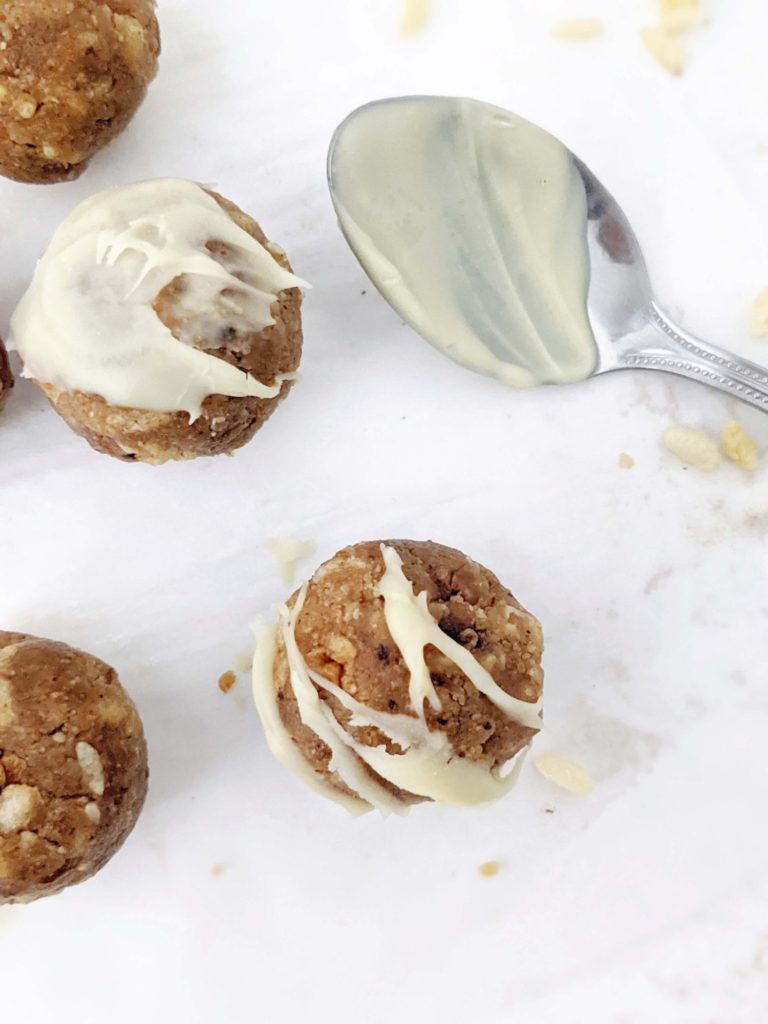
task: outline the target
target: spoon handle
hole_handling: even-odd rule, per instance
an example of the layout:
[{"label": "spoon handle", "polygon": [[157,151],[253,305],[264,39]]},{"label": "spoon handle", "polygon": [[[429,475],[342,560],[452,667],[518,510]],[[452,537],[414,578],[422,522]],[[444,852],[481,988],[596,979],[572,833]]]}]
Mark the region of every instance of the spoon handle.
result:
[{"label": "spoon handle", "polygon": [[687,333],[671,321],[653,302],[649,309],[650,330],[644,330],[635,344],[627,345],[620,354],[619,360],[622,367],[657,369],[704,382],[768,412],[768,368],[750,362]]}]

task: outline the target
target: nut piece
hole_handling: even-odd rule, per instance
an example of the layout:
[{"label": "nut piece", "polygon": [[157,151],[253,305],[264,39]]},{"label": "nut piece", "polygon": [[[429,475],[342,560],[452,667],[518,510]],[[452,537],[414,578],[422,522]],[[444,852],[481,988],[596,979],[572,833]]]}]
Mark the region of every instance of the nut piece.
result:
[{"label": "nut piece", "polygon": [[727,458],[746,471],[752,471],[756,469],[758,464],[758,446],[754,439],[749,436],[737,422],[731,421],[724,426],[722,434],[722,448]]},{"label": "nut piece", "polygon": [[675,425],[666,429],[662,436],[663,442],[669,451],[686,464],[705,472],[712,472],[718,469],[721,463],[721,457],[717,445],[711,436],[703,430],[679,425]]}]

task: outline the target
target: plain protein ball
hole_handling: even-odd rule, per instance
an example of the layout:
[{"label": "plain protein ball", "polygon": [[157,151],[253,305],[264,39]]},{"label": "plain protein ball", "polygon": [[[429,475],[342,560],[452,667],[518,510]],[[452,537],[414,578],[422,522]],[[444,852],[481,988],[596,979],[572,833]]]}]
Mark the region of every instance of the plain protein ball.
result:
[{"label": "plain protein ball", "polygon": [[114,855],[134,827],[146,795],[148,774],[146,745],[140,716],[113,669],[93,656],[60,643],[23,634],[0,632],[0,903],[27,902],[56,893],[93,875]]},{"label": "plain protein ball", "polygon": [[52,183],[78,178],[92,157],[121,133],[134,115],[156,73],[160,44],[154,0],[5,0],[0,5],[0,173],[19,182]]}]

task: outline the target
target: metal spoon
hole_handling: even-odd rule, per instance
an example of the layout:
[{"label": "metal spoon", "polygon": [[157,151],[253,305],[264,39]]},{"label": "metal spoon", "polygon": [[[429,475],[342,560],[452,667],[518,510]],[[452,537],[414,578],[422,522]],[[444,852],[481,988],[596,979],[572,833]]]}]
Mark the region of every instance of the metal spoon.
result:
[{"label": "metal spoon", "polygon": [[[617,202],[580,159],[567,150],[583,185],[586,201],[586,247],[589,263],[589,284],[586,299],[587,311],[598,354],[591,376],[621,369],[648,369],[664,371],[704,382],[768,412],[768,370],[689,334],[664,313],[654,299],[646,266],[637,238]],[[339,156],[347,129],[383,104],[433,103],[446,104],[445,97],[406,97],[371,103],[357,109],[339,126],[332,140],[328,158],[328,178],[331,195],[348,241],[376,286],[404,320],[419,331],[409,304],[383,282],[387,269],[362,261],[358,234],[345,231],[341,214],[348,202],[342,190],[349,187],[350,174],[339,175]],[[455,253],[448,254],[457,266],[466,258],[467,238],[455,238]],[[392,187],[408,187],[412,199],[419,183],[392,181]],[[441,201],[432,188],[424,193],[423,202]],[[450,358],[476,369],[453,351]],[[357,221],[361,233],[376,227]],[[466,190],[478,187],[475,181],[466,180]],[[482,254],[478,254],[477,264],[482,267]],[[382,194],[381,203],[387,203],[387,196]]]}]

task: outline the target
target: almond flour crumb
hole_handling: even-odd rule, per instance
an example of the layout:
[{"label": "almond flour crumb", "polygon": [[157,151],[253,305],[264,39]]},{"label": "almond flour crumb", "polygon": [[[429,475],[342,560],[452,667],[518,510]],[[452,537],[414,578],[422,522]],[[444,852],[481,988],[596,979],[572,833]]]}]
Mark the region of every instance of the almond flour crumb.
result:
[{"label": "almond flour crumb", "polygon": [[316,549],[313,541],[304,541],[291,537],[280,537],[267,540],[267,547],[274,556],[280,570],[282,579],[285,584],[290,584],[294,581],[296,566],[299,561],[312,555]]},{"label": "almond flour crumb", "polygon": [[635,459],[627,453],[622,452],[619,456],[618,461],[619,467],[626,470],[632,469],[636,464]]},{"label": "almond flour crumb", "polygon": [[431,0],[405,0],[400,29],[402,36],[413,37],[419,34],[426,28],[431,16]]},{"label": "almond flour crumb", "polygon": [[479,866],[479,873],[484,877],[488,878],[496,876],[500,869],[500,864],[496,861],[490,861],[484,863]]},{"label": "almond flour crumb", "polygon": [[587,41],[598,37],[603,34],[604,24],[599,18],[583,18],[563,19],[553,24],[551,31],[556,38],[568,41]]},{"label": "almond flour crumb", "polygon": [[754,301],[752,311],[752,335],[756,338],[763,338],[768,337],[768,287],[765,287],[757,296]]},{"label": "almond flour crumb", "polygon": [[535,768],[545,779],[575,795],[588,795],[594,788],[594,781],[586,769],[574,762],[556,753],[550,753],[537,757],[534,762]]},{"label": "almond flour crumb", "polygon": [[754,439],[747,435],[740,425],[733,420],[724,426],[722,434],[722,448],[727,458],[746,471],[754,471],[758,464],[758,446]]},{"label": "almond flour crumb", "polygon": [[236,674],[230,670],[223,673],[220,677],[218,683],[218,687],[222,693],[227,694],[232,689],[236,682]]},{"label": "almond flour crumb", "polygon": [[663,442],[667,449],[685,464],[705,472],[712,472],[718,469],[721,463],[721,456],[717,445],[712,437],[706,431],[696,428],[677,425],[666,428],[662,436]]},{"label": "almond flour crumb", "polygon": [[678,39],[660,26],[641,29],[641,37],[647,49],[662,67],[675,77],[683,73],[685,62],[685,53]]}]

